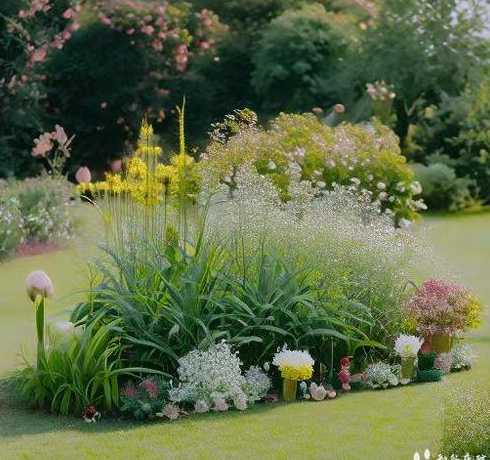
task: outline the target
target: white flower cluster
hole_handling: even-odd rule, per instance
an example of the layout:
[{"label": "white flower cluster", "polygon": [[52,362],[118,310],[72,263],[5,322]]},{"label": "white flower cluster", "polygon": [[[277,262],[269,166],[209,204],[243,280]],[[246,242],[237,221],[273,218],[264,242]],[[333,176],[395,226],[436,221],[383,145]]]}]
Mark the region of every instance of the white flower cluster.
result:
[{"label": "white flower cluster", "polygon": [[384,81],[376,81],[373,83],[367,83],[366,87],[369,97],[374,101],[389,101],[393,100],[396,96],[393,86],[388,84]]},{"label": "white flower cluster", "polygon": [[381,388],[387,388],[390,386],[396,386],[399,384],[400,366],[398,365],[391,365],[387,363],[383,362],[377,362],[379,363],[370,364],[366,371],[367,383],[370,387],[374,389]]},{"label": "white flower cluster", "polygon": [[306,351],[290,350],[285,346],[275,354],[273,358],[272,364],[279,368],[288,367],[297,367],[312,366],[314,365],[314,361],[310,354]]},{"label": "white flower cluster", "polygon": [[457,346],[453,348],[452,353],[452,369],[458,370],[471,368],[475,361],[477,357],[472,348],[469,344],[463,344]]},{"label": "white flower cluster", "polygon": [[415,336],[407,335],[402,334],[396,339],[394,348],[400,357],[405,358],[412,357],[416,357],[424,341],[425,340]]},{"label": "white flower cluster", "polygon": [[261,398],[265,389],[266,383],[264,377],[269,379],[265,376],[259,376],[256,369],[249,370],[248,378],[242,375],[240,367],[241,363],[237,352],[232,352],[228,344],[221,342],[204,351],[194,350],[179,360],[178,374],[179,378],[179,386],[170,390],[170,399],[176,403],[193,403],[196,412],[206,412],[211,409],[217,411],[226,411],[231,405],[240,410],[247,409],[247,404]]},{"label": "white flower cluster", "polygon": [[250,403],[261,399],[265,397],[271,386],[271,381],[269,377],[257,366],[251,366],[245,373],[245,378],[246,382],[244,386],[244,389]]}]

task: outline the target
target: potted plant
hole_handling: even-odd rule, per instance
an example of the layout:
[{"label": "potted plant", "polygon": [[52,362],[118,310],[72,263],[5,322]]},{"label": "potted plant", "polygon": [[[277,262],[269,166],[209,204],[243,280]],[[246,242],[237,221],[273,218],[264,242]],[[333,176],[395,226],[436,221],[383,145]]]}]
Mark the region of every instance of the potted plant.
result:
[{"label": "potted plant", "polygon": [[415,376],[415,372],[417,355],[424,341],[418,337],[409,335],[405,335],[401,334],[395,341],[395,350],[401,359],[400,383],[405,384],[409,383]]},{"label": "potted plant", "polygon": [[311,356],[307,351],[289,350],[285,345],[282,350],[280,350],[275,354],[272,362],[279,370],[283,379],[283,399],[288,402],[296,400],[297,386],[297,382],[312,379],[314,361]]},{"label": "potted plant", "polygon": [[426,342],[425,351],[433,351],[437,353],[446,353],[450,352],[454,335],[463,332],[469,328],[475,327],[479,324],[482,306],[480,302],[471,292],[461,285],[438,279],[429,279],[418,288],[408,303],[407,308],[408,312],[416,322],[417,331],[423,335]]}]

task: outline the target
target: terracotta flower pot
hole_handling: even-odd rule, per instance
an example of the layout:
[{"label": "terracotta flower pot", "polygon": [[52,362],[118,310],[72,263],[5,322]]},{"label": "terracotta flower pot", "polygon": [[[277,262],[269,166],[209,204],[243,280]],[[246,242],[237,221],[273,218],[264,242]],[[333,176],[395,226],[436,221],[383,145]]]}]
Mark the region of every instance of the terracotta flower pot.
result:
[{"label": "terracotta flower pot", "polygon": [[443,334],[436,334],[432,336],[432,344],[431,348],[433,352],[438,353],[447,353],[451,351],[452,345],[452,337],[446,334],[442,335]]},{"label": "terracotta flower pot", "polygon": [[402,357],[401,360],[401,369],[400,376],[402,381],[406,381],[407,382],[413,379],[415,372],[415,362],[416,358],[414,357]]},{"label": "terracotta flower pot", "polygon": [[283,399],[288,402],[296,400],[297,386],[297,380],[283,379]]}]

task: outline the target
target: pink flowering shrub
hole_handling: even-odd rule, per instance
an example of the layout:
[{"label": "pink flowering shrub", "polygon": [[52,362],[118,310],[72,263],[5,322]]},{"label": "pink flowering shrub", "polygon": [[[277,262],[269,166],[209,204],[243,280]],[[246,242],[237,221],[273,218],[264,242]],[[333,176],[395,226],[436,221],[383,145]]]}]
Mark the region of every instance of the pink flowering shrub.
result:
[{"label": "pink flowering shrub", "polygon": [[458,332],[462,332],[471,327],[478,326],[481,308],[480,302],[464,287],[458,284],[438,279],[429,279],[423,283],[421,287],[417,289],[407,305],[407,310],[416,322],[417,326],[417,331],[422,334],[428,336],[436,334],[445,334],[452,335]]},{"label": "pink flowering shrub", "polygon": [[158,377],[147,377],[136,384],[130,380],[120,389],[121,407],[121,412],[131,417],[141,420],[155,417],[162,409],[168,401],[168,393],[170,386],[166,380]]},{"label": "pink flowering shrub", "polygon": [[[39,171],[39,163],[33,162],[26,153],[30,142],[49,122],[62,123],[69,130],[78,134],[81,141],[76,147],[70,164],[72,171],[85,163],[105,168],[112,158],[119,158],[131,147],[132,137],[145,113],[154,124],[163,123],[169,110],[175,106],[175,98],[169,98],[172,79],[180,79],[188,71],[193,58],[212,52],[217,35],[223,28],[214,14],[208,10],[195,10],[187,2],[172,2],[132,0],[91,1],[71,0],[13,0],[0,5],[0,68],[5,69],[0,75],[0,125],[7,127],[0,134],[0,147],[5,159],[0,166],[0,176],[29,176]],[[49,137],[39,138],[39,146],[33,153],[40,155],[49,149]]]}]

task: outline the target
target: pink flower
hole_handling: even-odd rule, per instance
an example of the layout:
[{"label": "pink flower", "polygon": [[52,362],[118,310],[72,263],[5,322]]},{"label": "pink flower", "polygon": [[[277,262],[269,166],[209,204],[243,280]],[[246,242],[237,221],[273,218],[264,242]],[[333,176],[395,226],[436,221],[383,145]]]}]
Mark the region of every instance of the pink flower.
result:
[{"label": "pink flower", "polygon": [[158,397],[159,393],[159,389],[157,384],[151,379],[145,379],[140,383],[140,387],[141,387],[146,390],[146,391],[151,399],[155,399]]},{"label": "pink flower", "polygon": [[32,150],[32,155],[35,157],[45,157],[46,155],[53,147],[51,136],[51,133],[44,133],[34,140],[35,145]]},{"label": "pink flower", "polygon": [[75,175],[75,179],[76,179],[78,183],[87,183],[91,182],[91,173],[88,167],[80,167],[77,171]]},{"label": "pink flower", "polygon": [[42,47],[37,49],[32,53],[31,58],[31,60],[33,63],[42,62],[46,59],[47,53],[46,48],[44,47]]},{"label": "pink flower", "polygon": [[102,24],[109,26],[112,25],[112,20],[106,16],[104,15],[100,15],[99,18]]},{"label": "pink flower", "polygon": [[146,25],[142,27],[140,29],[142,33],[148,35],[152,35],[154,31],[154,27],[150,25]]},{"label": "pink flower", "polygon": [[72,8],[68,8],[63,12],[62,17],[65,19],[71,19],[73,17],[74,13],[74,12]]},{"label": "pink flower", "polygon": [[34,301],[38,295],[45,297],[51,297],[54,293],[54,289],[53,284],[51,280],[47,274],[43,271],[38,270],[30,273],[27,277],[25,282],[26,286],[27,293],[30,299]]},{"label": "pink flower", "polygon": [[126,397],[130,398],[134,398],[135,397],[137,393],[137,389],[136,388],[132,382],[131,382],[127,384],[126,384],[124,388],[122,389],[121,394]]},{"label": "pink flower", "polygon": [[417,330],[425,335],[442,334],[453,334],[458,331],[463,331],[465,328],[469,293],[463,286],[442,280],[430,279],[423,283],[410,300],[407,306],[407,310],[417,322]]},{"label": "pink flower", "polygon": [[55,130],[52,134],[53,139],[55,139],[60,145],[64,145],[67,142],[68,138],[64,130],[64,128],[59,125],[55,124]]},{"label": "pink flower", "polygon": [[188,49],[186,44],[178,44],[175,50],[175,58],[177,70],[181,71],[182,72],[186,70],[188,61]]}]

